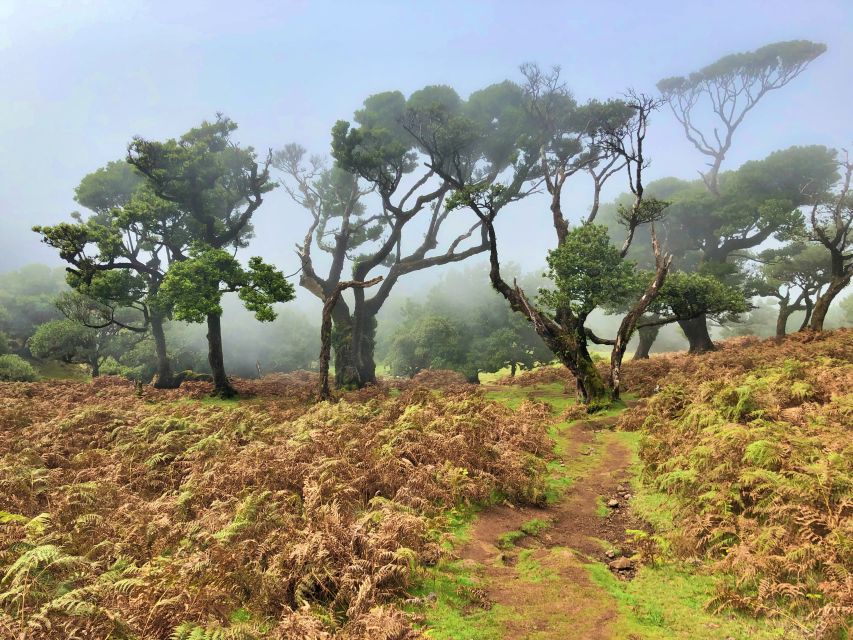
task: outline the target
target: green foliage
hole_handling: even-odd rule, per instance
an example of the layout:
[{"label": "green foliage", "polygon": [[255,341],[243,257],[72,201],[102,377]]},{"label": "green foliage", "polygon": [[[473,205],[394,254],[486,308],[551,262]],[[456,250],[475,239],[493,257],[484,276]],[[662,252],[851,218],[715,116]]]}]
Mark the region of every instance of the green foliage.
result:
[{"label": "green foliage", "polygon": [[18,270],[0,274],[0,329],[7,337],[9,350],[20,353],[25,352],[24,344],[39,324],[62,317],[54,303],[55,297],[68,287],[64,281],[64,271],[33,263]]},{"label": "green foliage", "polygon": [[732,376],[726,381],[698,381],[690,390],[670,386],[652,399],[645,413],[641,454],[649,481],[673,498],[675,509],[674,527],[668,534],[676,551],[689,554],[701,553],[713,560],[715,570],[734,579],[721,581],[713,605],[745,609],[760,613],[809,619],[826,633],[840,626],[844,616],[841,604],[849,595],[848,572],[850,549],[846,535],[850,525],[849,503],[853,488],[853,470],[850,440],[843,435],[850,416],[850,362],[824,358],[813,361],[786,360],[773,366]]},{"label": "green foliage", "polygon": [[35,369],[25,360],[18,355],[10,354],[0,355],[0,381],[14,381],[27,382],[37,380],[37,375]]},{"label": "green foliage", "polygon": [[190,237],[216,248],[245,246],[251,234],[251,217],[264,195],[276,186],[269,178],[267,169],[258,167],[254,150],[250,147],[243,148],[231,141],[230,136],[237,128],[237,124],[225,116],[218,116],[215,122],[205,121],[179,138],[162,141],[149,141],[136,136],[129,146],[128,157],[130,163],[146,176],[148,184],[156,196],[177,206],[183,214],[182,222]]},{"label": "green foliage", "polygon": [[30,351],[35,357],[45,359],[57,359],[69,363],[89,363],[96,349],[96,330],[91,329],[69,319],[51,321],[39,326],[28,342]]},{"label": "green foliage", "polygon": [[272,304],[292,300],[295,294],[293,287],[284,277],[282,273],[258,257],[251,258],[247,270],[227,251],[200,245],[192,249],[189,259],[171,265],[158,295],[163,303],[174,309],[174,315],[176,319],[197,323],[203,322],[207,315],[222,315],[221,297],[225,292],[237,292],[247,309],[253,312],[259,321],[273,321],[276,315]]},{"label": "green foliage", "polygon": [[695,272],[673,271],[668,275],[659,295],[649,307],[649,311],[680,319],[689,319],[704,314],[714,317],[722,321],[735,319],[737,315],[747,311],[749,306],[741,290],[725,284],[715,277]]},{"label": "green foliage", "polygon": [[740,78],[743,84],[747,85],[758,82],[763,78],[779,77],[784,78],[803,67],[826,51],[826,45],[805,40],[793,40],[769,44],[751,52],[730,54],[685,77],[671,77],[658,82],[657,87],[664,95],[683,92],[699,87],[730,82],[732,78]]},{"label": "green foliage", "polygon": [[606,226],[594,224],[588,224],[573,228],[561,246],[549,252],[547,260],[549,268],[548,277],[554,282],[555,290],[541,290],[540,295],[541,302],[553,310],[566,305],[578,316],[585,317],[596,307],[621,302],[631,293],[634,273],[634,264],[621,258],[619,250],[611,243]]}]

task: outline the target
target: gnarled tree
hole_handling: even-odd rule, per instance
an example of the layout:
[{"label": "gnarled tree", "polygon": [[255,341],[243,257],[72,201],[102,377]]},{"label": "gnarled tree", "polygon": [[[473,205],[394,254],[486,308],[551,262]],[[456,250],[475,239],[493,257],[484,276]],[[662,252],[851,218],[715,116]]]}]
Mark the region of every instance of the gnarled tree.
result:
[{"label": "gnarled tree", "polygon": [[686,76],[672,77],[659,81],[657,87],[669,104],[673,113],[681,125],[688,140],[703,154],[709,157],[708,171],[700,173],[709,192],[719,196],[719,175],[722,163],[732,144],[734,134],[746,116],[768,92],[782,88],[803,72],[810,63],[826,51],[826,45],[803,40],[772,43],[751,52],[730,54],[703,68]]},{"label": "gnarled tree", "polygon": [[[561,82],[558,69],[546,74],[534,66],[525,66],[525,106],[531,122],[528,136],[519,140],[513,177],[508,185],[496,185],[470,178],[461,170],[477,164],[476,130],[460,136],[466,125],[451,113],[411,114],[406,127],[430,154],[430,165],[451,183],[455,191],[449,200],[450,207],[468,207],[482,224],[489,244],[491,285],[507,299],[513,309],[527,317],[548,348],[574,374],[582,401],[594,407],[608,402],[607,388],[591,359],[587,343],[591,336],[585,324],[590,312],[606,298],[628,287],[632,265],[623,261],[632,241],[628,240],[621,250],[611,245],[604,229],[593,224],[595,206],[583,225],[572,230],[562,208],[562,194],[569,177],[600,167],[593,176],[595,189],[599,191],[611,167],[621,165],[627,170],[635,201],[623,213],[623,221],[629,228],[629,239],[639,225],[659,218],[665,204],[643,200],[642,172],[648,163],[642,152],[649,116],[657,102],[642,95],[629,95],[628,101],[592,102],[580,107]],[[557,289],[542,297],[543,307],[535,305],[517,284],[510,285],[502,276],[494,221],[503,207],[512,202],[524,181],[542,176],[550,198],[550,211],[558,246],[548,258]],[[630,321],[619,333],[630,336],[634,329]],[[661,260],[662,280],[670,260]],[[636,304],[645,307],[651,299],[642,297]],[[620,361],[624,350],[618,347],[616,360]],[[613,393],[618,398],[618,373]],[[659,285],[649,284],[652,295]],[[469,169],[467,175],[478,175]]]},{"label": "gnarled tree", "polygon": [[834,187],[823,192],[816,191],[814,200],[809,212],[810,231],[814,240],[820,243],[829,252],[830,264],[829,282],[827,288],[816,300],[809,325],[809,330],[822,332],[825,319],[833,300],[848,285],[853,277],[853,238],[850,233],[853,222],[853,193],[851,193],[851,177],[853,177],[853,162],[850,161],[848,152],[844,150],[844,158],[837,163],[841,169],[841,179]]},{"label": "gnarled tree", "polygon": [[[332,131],[334,166],[327,169],[318,158],[305,159],[305,149],[291,144],[274,155],[274,164],[285,175],[285,185],[292,197],[310,213],[310,223],[303,242],[296,248],[302,264],[300,283],[325,303],[343,280],[348,265],[354,282],[366,282],[381,273],[384,279],[369,298],[364,288],[354,287],[351,301],[339,296],[333,310],[336,385],[343,387],[359,387],[375,382],[375,343],[376,317],[401,275],[460,261],[488,250],[480,222],[460,229],[443,200],[453,185],[432,167],[422,163],[422,150],[404,127],[408,114],[444,110],[490,131],[480,141],[489,165],[483,179],[493,182],[510,161],[523,116],[521,90],[510,83],[500,83],[474,93],[465,102],[449,87],[433,86],[414,92],[407,100],[400,92],[387,92],[369,97],[354,117],[354,124],[339,121]],[[321,274],[315,250],[328,254],[329,262],[325,274]]]},{"label": "gnarled tree", "polygon": [[[153,142],[136,136],[129,146],[127,160],[144,175],[151,190],[157,197],[174,205],[181,213],[182,226],[186,233],[180,238],[163,235],[159,239],[170,252],[174,265],[189,259],[190,246],[196,246],[199,258],[214,255],[207,250],[241,249],[245,247],[252,234],[252,217],[263,202],[263,195],[275,187],[269,176],[271,152],[262,165],[258,164],[254,149],[240,146],[230,138],[238,125],[226,117],[218,116],[215,122],[204,122],[177,139]],[[227,378],[222,348],[221,311],[217,298],[207,305],[205,317],[207,323],[208,359],[213,375],[215,395],[230,396],[236,393]],[[198,268],[188,269],[181,277],[200,277],[199,286],[211,291],[220,289],[221,282],[226,290],[232,287],[228,280],[234,276],[231,264],[217,259],[206,259],[198,263]],[[187,317],[196,318],[195,312],[206,305],[196,304],[187,306]],[[217,266],[228,267],[219,277],[205,270]],[[282,292],[286,289],[276,282],[273,290]]]}]

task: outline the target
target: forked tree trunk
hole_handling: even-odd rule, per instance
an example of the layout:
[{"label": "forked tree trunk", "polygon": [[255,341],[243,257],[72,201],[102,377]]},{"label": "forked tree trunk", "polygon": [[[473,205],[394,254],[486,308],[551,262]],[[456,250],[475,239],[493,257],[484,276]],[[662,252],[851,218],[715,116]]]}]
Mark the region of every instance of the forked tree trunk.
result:
[{"label": "forked tree trunk", "polygon": [[679,320],[678,323],[682,329],[689,343],[689,354],[699,354],[716,350],[716,347],[713,342],[708,331],[706,314],[703,314],[697,317],[687,320]]},{"label": "forked tree trunk", "polygon": [[221,329],[221,317],[217,314],[207,314],[207,321],[208,359],[212,372],[214,386],[213,395],[225,398],[230,398],[237,395],[236,391],[229,382],[225,371]]},{"label": "forked tree trunk", "polygon": [[151,330],[155,345],[155,349],[157,360],[157,369],[153,383],[154,388],[164,389],[176,388],[180,385],[180,381],[174,376],[168,354],[162,316],[156,313],[151,313],[150,320]]}]

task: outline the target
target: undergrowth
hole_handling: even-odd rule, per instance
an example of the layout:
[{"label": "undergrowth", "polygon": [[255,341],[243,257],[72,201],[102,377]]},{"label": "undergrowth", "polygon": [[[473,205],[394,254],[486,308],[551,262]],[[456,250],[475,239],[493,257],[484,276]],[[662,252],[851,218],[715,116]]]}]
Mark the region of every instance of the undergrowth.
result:
[{"label": "undergrowth", "polygon": [[70,638],[157,639],[330,639],[402,639],[420,637],[411,617],[397,605],[425,567],[443,560],[447,547],[443,540],[469,520],[472,505],[500,498],[541,504],[545,493],[543,458],[552,447],[545,431],[546,409],[528,402],[514,412],[465,387],[439,394],[413,387],[392,398],[382,389],[349,393],[337,404],[311,404],[313,378],[280,376],[269,380],[238,383],[246,402],[202,403],[208,387],[198,382],[176,391],[145,390],[141,397],[125,382],[108,378],[92,384],[65,382],[2,385],[0,400],[0,637],[25,640]]},{"label": "undergrowth", "polygon": [[[674,517],[657,523],[665,530],[675,554],[711,560],[710,570],[718,576],[716,593],[707,605],[714,610],[726,608],[782,618],[816,637],[844,637],[853,615],[853,444],[850,429],[853,419],[853,332],[841,331],[814,340],[799,336],[781,345],[761,343],[751,345],[744,355],[750,367],[735,359],[726,369],[723,356],[733,359],[730,349],[713,355],[719,365],[716,376],[706,376],[707,363],[683,369],[667,378],[669,384],[624,419],[622,427],[639,429],[642,435],[640,452],[646,482],[663,495]],[[755,363],[763,349],[765,365]],[[643,508],[653,513],[654,504]]]}]

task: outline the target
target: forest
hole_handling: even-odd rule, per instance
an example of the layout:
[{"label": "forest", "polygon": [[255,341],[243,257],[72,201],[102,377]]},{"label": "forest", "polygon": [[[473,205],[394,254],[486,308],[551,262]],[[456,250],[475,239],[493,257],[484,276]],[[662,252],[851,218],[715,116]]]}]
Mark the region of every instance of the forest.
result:
[{"label": "forest", "polygon": [[[527,62],[470,91],[439,83],[362,93],[360,107],[323,126],[325,145],[309,149],[303,139],[256,147],[242,142],[236,112],[167,123],[171,136],[128,134],[107,162],[77,177],[71,214],[28,219],[27,243],[50,259],[17,263],[0,274],[0,638],[133,640],[621,638],[849,638],[853,621],[853,171],[846,138],[830,145],[786,139],[783,122],[768,155],[750,155],[749,132],[771,101],[785,102],[834,49],[811,40],[782,40],[708,59],[696,70],[669,59],[670,74],[651,86],[583,99],[562,67]],[[657,171],[661,135],[699,160],[676,177]],[[286,261],[264,252],[269,219],[287,228]],[[543,233],[550,244],[530,261],[521,252],[527,228]]]}]

